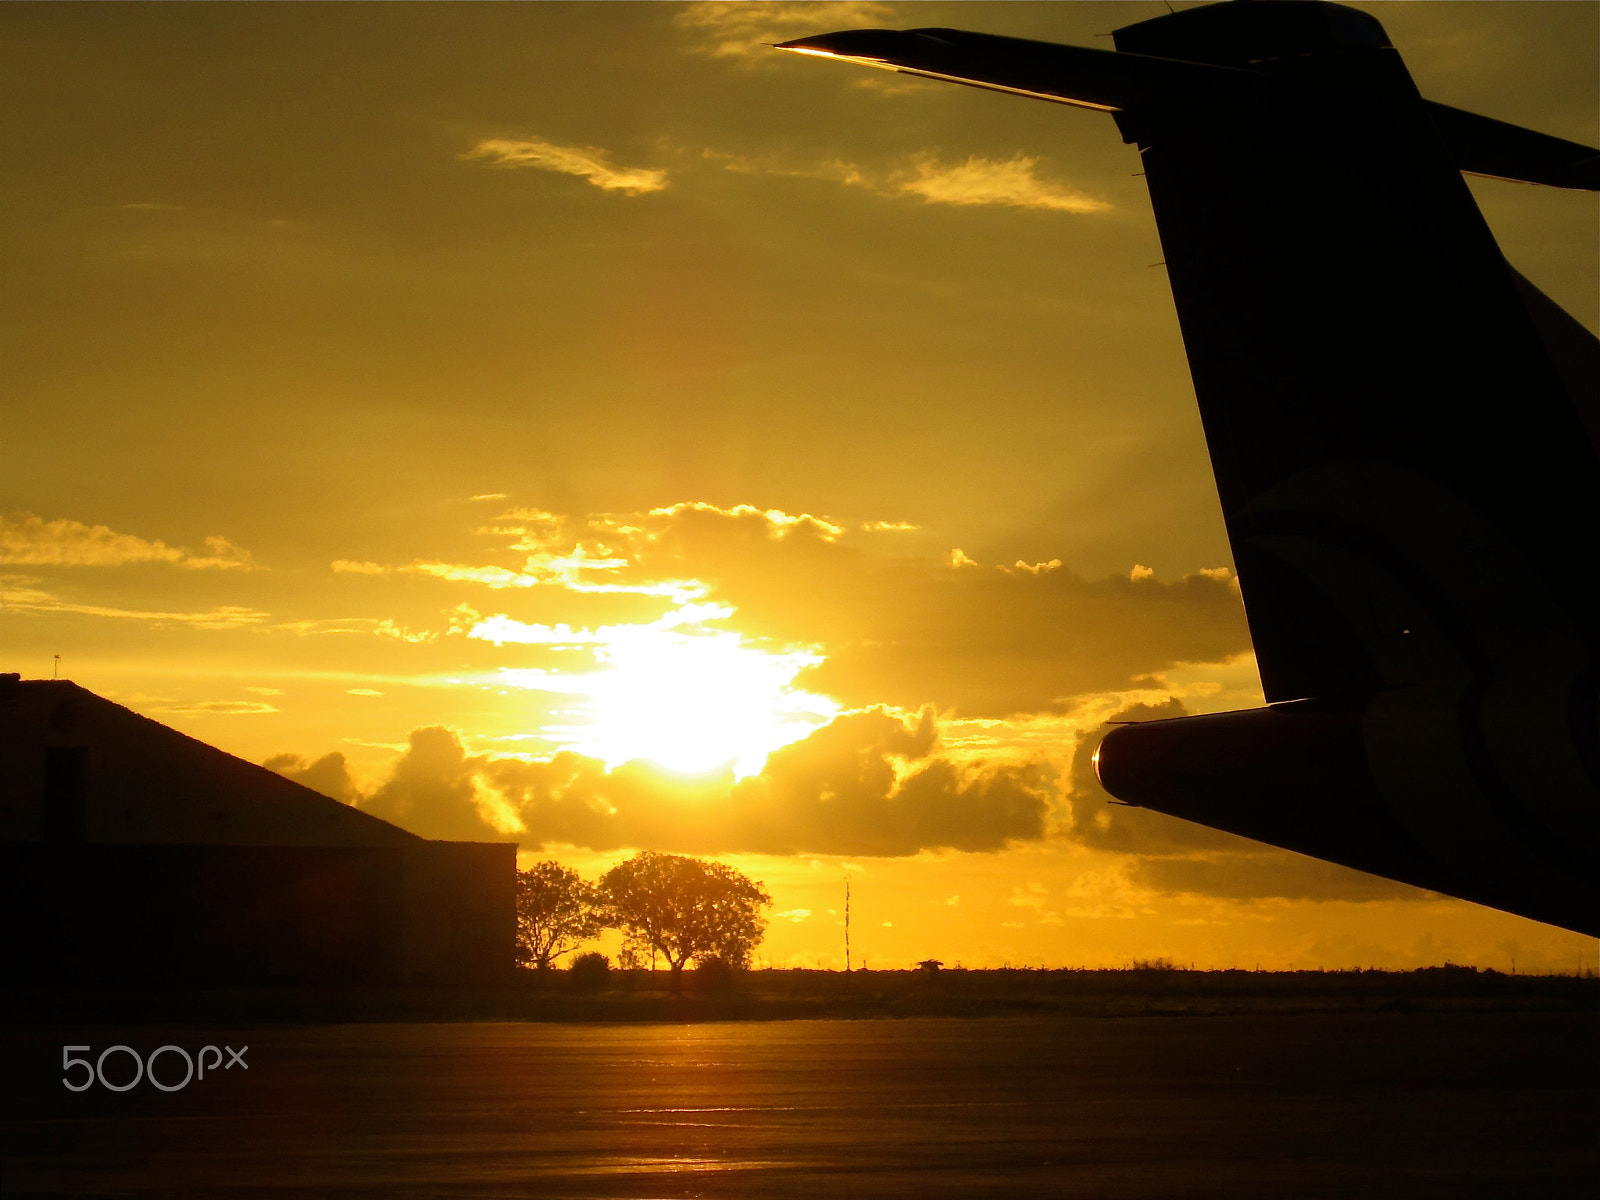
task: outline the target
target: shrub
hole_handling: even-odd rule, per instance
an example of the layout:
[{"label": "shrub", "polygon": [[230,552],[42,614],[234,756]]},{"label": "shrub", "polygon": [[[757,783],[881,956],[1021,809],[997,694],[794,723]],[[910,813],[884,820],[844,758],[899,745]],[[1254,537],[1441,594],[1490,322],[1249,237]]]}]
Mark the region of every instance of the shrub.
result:
[{"label": "shrub", "polygon": [[1172,972],[1178,970],[1170,958],[1161,957],[1150,959],[1134,959],[1130,965],[1129,970],[1140,972]]},{"label": "shrub", "polygon": [[604,954],[597,952],[588,952],[575,957],[568,971],[569,982],[573,989],[585,994],[594,994],[604,990],[610,979],[610,962]]},{"label": "shrub", "polygon": [[693,973],[693,984],[695,991],[704,994],[726,993],[733,989],[736,979],[736,969],[721,957],[709,956],[697,961]]}]

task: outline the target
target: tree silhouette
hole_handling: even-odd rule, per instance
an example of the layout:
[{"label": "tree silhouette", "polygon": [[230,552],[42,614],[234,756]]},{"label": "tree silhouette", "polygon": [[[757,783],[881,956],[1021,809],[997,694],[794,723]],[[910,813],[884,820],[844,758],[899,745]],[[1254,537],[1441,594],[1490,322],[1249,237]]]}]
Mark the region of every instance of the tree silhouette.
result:
[{"label": "tree silhouette", "polygon": [[575,949],[585,941],[598,935],[606,926],[598,891],[574,871],[550,860],[537,862],[530,870],[517,872],[517,961],[546,971],[556,958]]},{"label": "tree silhouette", "polygon": [[731,965],[744,966],[764,933],[765,920],[760,911],[772,901],[761,885],[727,865],[687,857],[645,851],[610,869],[598,884],[610,910],[611,922],[653,946],[667,959],[675,986],[686,962],[693,958],[717,957]]}]

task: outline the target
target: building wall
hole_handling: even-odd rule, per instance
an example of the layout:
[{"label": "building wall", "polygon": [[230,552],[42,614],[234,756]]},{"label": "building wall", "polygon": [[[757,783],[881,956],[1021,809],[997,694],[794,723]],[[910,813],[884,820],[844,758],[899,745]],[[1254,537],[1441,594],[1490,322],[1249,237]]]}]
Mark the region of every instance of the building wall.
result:
[{"label": "building wall", "polygon": [[0,892],[8,913],[7,968],[12,982],[121,982],[177,985],[355,983],[393,982],[404,978],[403,852],[387,848],[160,845],[44,845],[0,842]]},{"label": "building wall", "polygon": [[403,851],[403,928],[405,932],[402,973],[408,981],[439,983],[455,981],[491,982],[509,976],[514,971],[516,926],[515,907],[517,845],[510,844],[423,841],[421,846]]}]

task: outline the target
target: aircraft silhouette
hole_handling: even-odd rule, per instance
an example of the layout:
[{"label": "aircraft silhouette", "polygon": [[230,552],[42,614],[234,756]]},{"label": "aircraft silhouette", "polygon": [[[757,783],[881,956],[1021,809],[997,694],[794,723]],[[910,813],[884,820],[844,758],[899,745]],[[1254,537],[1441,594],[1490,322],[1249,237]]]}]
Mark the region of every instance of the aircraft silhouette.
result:
[{"label": "aircraft silhouette", "polygon": [[1600,341],[1507,264],[1461,176],[1463,171],[1567,188],[1600,190],[1600,152],[1423,99],[1377,19],[1355,9],[1315,0],[1238,0],[1173,13],[1115,31],[1115,52],[942,29],[848,31],[789,41],[778,47],[1108,112],[1143,162],[1268,707],[1124,725],[1106,735],[1095,759],[1102,785],[1118,799],[1347,866],[1586,933],[1600,933]]}]

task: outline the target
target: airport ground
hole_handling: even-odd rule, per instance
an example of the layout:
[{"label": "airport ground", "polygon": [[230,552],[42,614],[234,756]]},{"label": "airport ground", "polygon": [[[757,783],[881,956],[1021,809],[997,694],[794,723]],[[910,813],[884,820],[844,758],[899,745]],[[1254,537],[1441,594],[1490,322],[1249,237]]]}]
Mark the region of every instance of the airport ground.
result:
[{"label": "airport ground", "polygon": [[[1569,989],[1484,997],[1445,975],[1416,976],[1435,989],[1333,1000],[1326,986],[1290,976],[1271,997],[1259,985],[1249,1007],[1177,992],[1185,974],[1170,972],[1165,996],[1103,995],[1101,1012],[899,1019],[708,1020],[719,1004],[757,1001],[744,996],[658,996],[636,1002],[699,1004],[696,1020],[377,1021],[105,1020],[59,1013],[11,1023],[6,1031],[3,1192],[7,1197],[213,1198],[1587,1197],[1600,1177],[1600,1062],[1595,980],[1564,980]],[[113,1044],[101,1074],[114,1087],[133,1079],[133,1058],[167,1047],[243,1051],[243,1061],[175,1087],[185,1072],[177,1051],[163,1051],[154,1068],[167,1091],[144,1079],[124,1091],[63,1086],[63,1045],[96,1060]],[[958,974],[905,982],[904,998],[960,990]],[[1007,980],[1016,996],[1047,994],[1040,980]]]}]

